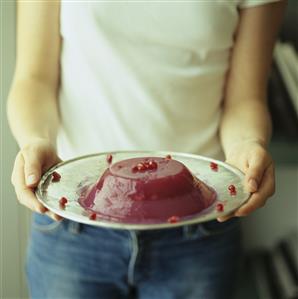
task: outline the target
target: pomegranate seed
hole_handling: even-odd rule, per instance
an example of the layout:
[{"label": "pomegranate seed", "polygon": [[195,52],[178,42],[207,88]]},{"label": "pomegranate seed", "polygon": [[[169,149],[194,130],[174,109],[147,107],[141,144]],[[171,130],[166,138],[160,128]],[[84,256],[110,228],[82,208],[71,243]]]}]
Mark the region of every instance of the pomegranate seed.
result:
[{"label": "pomegranate seed", "polygon": [[132,172],[135,172],[133,173],[138,172],[138,170],[139,170],[137,166],[135,166],[132,168]]},{"label": "pomegranate seed", "polygon": [[152,170],[157,169],[158,165],[155,161],[149,161],[147,168],[150,170]]},{"label": "pomegranate seed", "polygon": [[110,165],[112,162],[113,156],[110,154],[108,154],[106,158],[106,160]]},{"label": "pomegranate seed", "polygon": [[146,167],[144,163],[139,163],[137,166],[139,171],[145,171],[146,169]]},{"label": "pomegranate seed", "polygon": [[59,182],[61,178],[61,176],[58,172],[54,171],[52,174],[52,182]]},{"label": "pomegranate seed", "polygon": [[66,197],[61,197],[59,201],[59,205],[60,204],[64,206],[68,201]]},{"label": "pomegranate seed", "polygon": [[234,185],[229,185],[228,188],[229,191],[235,191],[236,189]]},{"label": "pomegranate seed", "polygon": [[92,220],[96,220],[97,215],[95,214],[97,213],[92,213],[89,215],[89,219]]},{"label": "pomegranate seed", "polygon": [[132,167],[132,172],[142,172],[148,170],[152,170],[157,169],[158,165],[155,161],[146,161],[144,162],[138,163],[136,166]]},{"label": "pomegranate seed", "polygon": [[180,218],[177,216],[173,216],[169,217],[167,221],[170,223],[175,223],[179,222]]},{"label": "pomegranate seed", "polygon": [[214,171],[218,171],[218,164],[217,164],[214,162],[210,162],[210,168]]},{"label": "pomegranate seed", "polygon": [[169,155],[166,155],[165,159],[167,160],[171,160],[172,158],[172,156],[168,154]]},{"label": "pomegranate seed", "polygon": [[221,203],[217,203],[216,207],[216,211],[221,212],[225,211],[224,210],[224,205]]},{"label": "pomegranate seed", "polygon": [[230,195],[236,195],[237,194],[236,187],[234,185],[230,185],[229,187],[228,185],[228,190],[230,191]]}]

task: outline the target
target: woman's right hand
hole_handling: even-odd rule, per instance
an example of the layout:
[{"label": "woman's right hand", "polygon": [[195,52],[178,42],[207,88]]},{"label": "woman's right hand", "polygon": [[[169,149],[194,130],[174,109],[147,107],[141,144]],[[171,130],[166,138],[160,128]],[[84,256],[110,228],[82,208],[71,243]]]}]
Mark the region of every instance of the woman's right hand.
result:
[{"label": "woman's right hand", "polygon": [[60,216],[50,211],[39,202],[35,195],[34,190],[41,178],[42,174],[52,166],[62,161],[57,155],[54,146],[47,139],[37,138],[29,143],[20,150],[16,157],[12,174],[11,181],[14,187],[19,202],[33,211],[39,213],[46,214],[56,221],[63,219]]}]

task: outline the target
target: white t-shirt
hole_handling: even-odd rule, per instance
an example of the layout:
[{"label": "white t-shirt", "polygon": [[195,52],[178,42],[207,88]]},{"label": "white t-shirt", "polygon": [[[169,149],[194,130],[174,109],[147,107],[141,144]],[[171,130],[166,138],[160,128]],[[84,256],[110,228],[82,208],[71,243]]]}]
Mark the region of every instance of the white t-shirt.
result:
[{"label": "white t-shirt", "polygon": [[62,35],[60,106],[61,125],[57,140],[58,153],[64,159],[96,152],[119,150],[162,150],[194,153],[222,159],[223,156],[218,133],[225,76],[229,67],[230,52],[233,46],[233,37],[238,21],[238,9],[271,2],[276,0],[184,1],[89,1],[70,2],[61,0],[61,37]]}]

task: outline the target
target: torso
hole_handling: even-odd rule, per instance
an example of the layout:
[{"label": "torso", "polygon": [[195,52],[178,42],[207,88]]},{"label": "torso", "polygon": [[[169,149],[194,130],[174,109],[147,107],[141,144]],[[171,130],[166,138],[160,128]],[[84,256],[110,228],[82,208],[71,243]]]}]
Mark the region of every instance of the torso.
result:
[{"label": "torso", "polygon": [[62,125],[58,138],[58,149],[63,159],[91,152],[138,149],[171,150],[196,153],[221,158],[222,154],[218,134],[225,77],[229,66],[229,60],[238,19],[237,5],[234,1],[162,2],[61,2],[61,34],[63,38],[61,60],[62,73],[61,78],[60,106]]}]

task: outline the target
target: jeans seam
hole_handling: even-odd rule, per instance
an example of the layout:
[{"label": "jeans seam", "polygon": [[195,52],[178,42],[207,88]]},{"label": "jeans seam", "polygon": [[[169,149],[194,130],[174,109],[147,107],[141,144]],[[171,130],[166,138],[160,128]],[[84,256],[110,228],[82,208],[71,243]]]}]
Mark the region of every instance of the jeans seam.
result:
[{"label": "jeans seam", "polygon": [[128,267],[128,284],[132,286],[134,285],[134,274],[135,266],[139,250],[137,235],[137,233],[133,231],[130,231],[131,241],[131,254]]},{"label": "jeans seam", "polygon": [[68,226],[68,228],[67,226],[69,232],[73,234],[79,234],[81,230],[81,223],[72,221],[69,221]]}]

